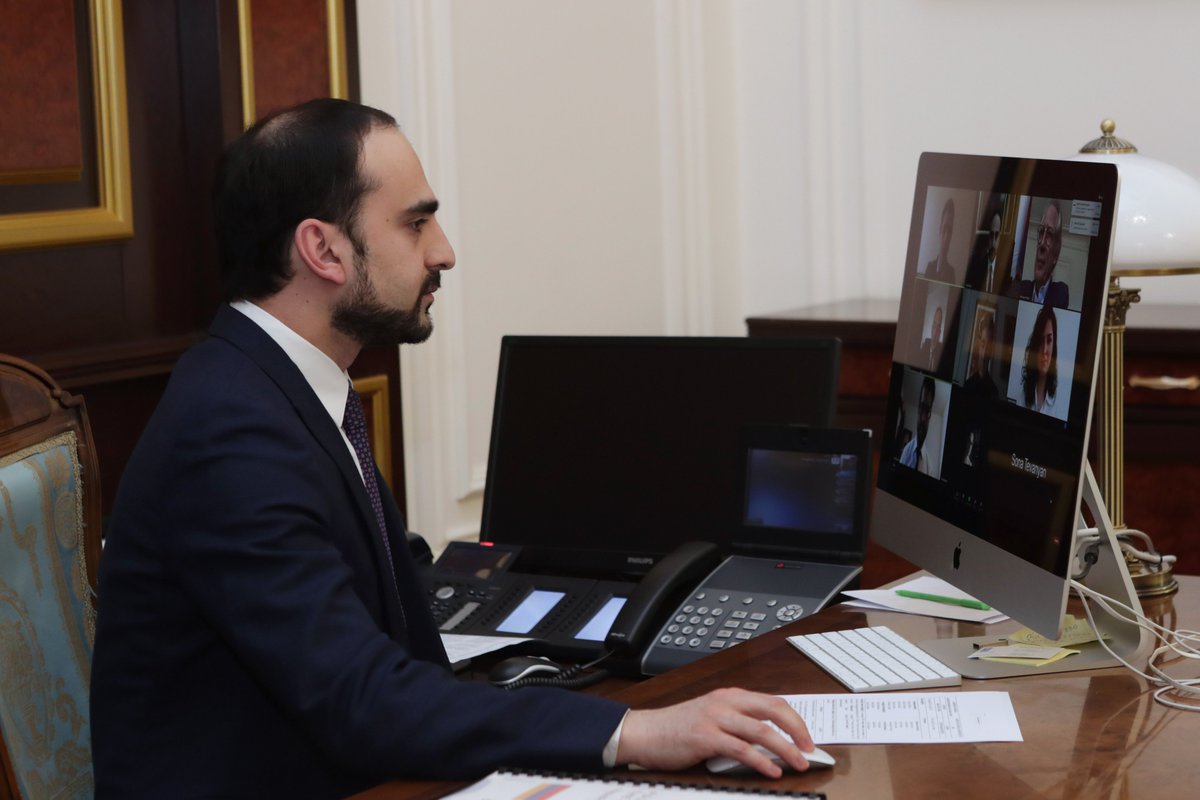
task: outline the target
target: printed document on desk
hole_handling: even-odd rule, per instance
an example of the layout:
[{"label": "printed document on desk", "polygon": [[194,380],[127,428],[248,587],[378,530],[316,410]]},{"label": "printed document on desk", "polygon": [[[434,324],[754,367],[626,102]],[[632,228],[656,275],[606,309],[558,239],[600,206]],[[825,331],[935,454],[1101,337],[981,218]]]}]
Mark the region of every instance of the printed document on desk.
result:
[{"label": "printed document on desk", "polygon": [[1008,693],[990,691],[958,692],[894,692],[867,694],[784,695],[783,697],[805,720],[815,744],[918,744],[980,742],[1021,742],[1023,737]]},{"label": "printed document on desk", "polygon": [[900,596],[895,591],[902,589],[925,594],[962,599],[974,599],[945,581],[931,576],[920,576],[890,589],[860,590],[847,590],[842,593],[856,599],[843,604],[870,610],[884,610],[986,624],[1007,620],[1008,616],[994,609],[984,610],[965,607],[953,604]]},{"label": "printed document on desk", "polygon": [[825,800],[825,794],[817,792],[778,791],[758,786],[752,788],[694,785],[671,782],[636,780],[623,780],[600,775],[593,776],[499,770],[468,787],[447,797],[446,800],[548,800],[552,797],[559,800],[730,800],[730,794],[752,794],[760,796],[784,795],[805,800]]}]

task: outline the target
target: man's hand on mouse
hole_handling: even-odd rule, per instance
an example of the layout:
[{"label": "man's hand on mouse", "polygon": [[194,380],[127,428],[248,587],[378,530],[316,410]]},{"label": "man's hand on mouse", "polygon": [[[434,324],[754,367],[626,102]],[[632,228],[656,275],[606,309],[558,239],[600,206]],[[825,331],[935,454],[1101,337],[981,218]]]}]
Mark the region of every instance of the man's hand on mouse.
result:
[{"label": "man's hand on mouse", "polygon": [[[778,755],[795,770],[807,770],[808,764],[801,753],[814,747],[806,725],[798,714],[780,697],[733,688],[724,688],[679,704],[659,709],[632,710],[627,715],[621,732],[617,756],[617,764],[634,764],[651,770],[674,770],[686,768],[714,756],[728,756],[771,778],[781,777],[783,769],[753,745],[757,744]],[[766,721],[772,722],[793,738],[793,745]]]}]

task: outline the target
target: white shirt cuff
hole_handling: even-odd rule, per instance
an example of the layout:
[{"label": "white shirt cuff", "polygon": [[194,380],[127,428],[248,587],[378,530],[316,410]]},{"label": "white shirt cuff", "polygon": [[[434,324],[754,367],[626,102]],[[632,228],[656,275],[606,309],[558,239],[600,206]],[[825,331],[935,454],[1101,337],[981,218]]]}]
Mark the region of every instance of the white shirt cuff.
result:
[{"label": "white shirt cuff", "polygon": [[[626,716],[623,717],[611,736],[602,753],[603,766],[610,769],[616,766],[617,755],[619,748],[620,738]],[[625,712],[627,717],[628,711]]]}]

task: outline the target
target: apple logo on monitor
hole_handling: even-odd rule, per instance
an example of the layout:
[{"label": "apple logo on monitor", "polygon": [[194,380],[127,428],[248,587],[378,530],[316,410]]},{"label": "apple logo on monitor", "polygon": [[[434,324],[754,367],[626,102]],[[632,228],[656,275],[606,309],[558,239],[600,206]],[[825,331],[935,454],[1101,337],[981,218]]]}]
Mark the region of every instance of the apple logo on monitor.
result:
[{"label": "apple logo on monitor", "polygon": [[952,563],[955,570],[959,569],[962,550],[960,541],[956,546],[953,552],[953,558]]}]

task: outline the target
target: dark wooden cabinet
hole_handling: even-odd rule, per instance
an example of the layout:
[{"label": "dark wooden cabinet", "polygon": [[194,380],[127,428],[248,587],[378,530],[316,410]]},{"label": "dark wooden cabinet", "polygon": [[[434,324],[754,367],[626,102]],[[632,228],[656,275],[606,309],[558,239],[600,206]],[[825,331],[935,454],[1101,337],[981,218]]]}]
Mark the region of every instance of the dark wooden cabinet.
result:
[{"label": "dark wooden cabinet", "polygon": [[[1192,306],[1138,304],[1129,310],[1125,346],[1125,524],[1148,533],[1160,551],[1178,556],[1178,573],[1194,573],[1200,570],[1200,536],[1193,530],[1200,489],[1200,388],[1149,388],[1145,385],[1190,387],[1200,383],[1200,313]],[[872,428],[878,442],[883,429],[898,305],[896,300],[849,300],[747,319],[749,336],[836,335],[843,344],[837,425]],[[871,543],[863,583],[872,587],[906,574],[912,566]]]}]

